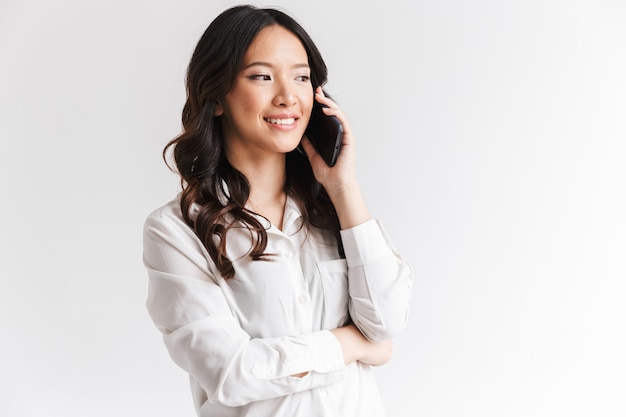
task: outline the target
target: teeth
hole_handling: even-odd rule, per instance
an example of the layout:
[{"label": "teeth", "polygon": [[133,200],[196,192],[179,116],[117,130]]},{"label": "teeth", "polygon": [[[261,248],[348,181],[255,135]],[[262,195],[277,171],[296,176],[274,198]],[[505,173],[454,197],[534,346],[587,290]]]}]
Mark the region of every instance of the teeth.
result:
[{"label": "teeth", "polygon": [[289,118],[273,119],[265,118],[265,120],[273,124],[282,125],[291,125],[295,123],[295,118]]}]

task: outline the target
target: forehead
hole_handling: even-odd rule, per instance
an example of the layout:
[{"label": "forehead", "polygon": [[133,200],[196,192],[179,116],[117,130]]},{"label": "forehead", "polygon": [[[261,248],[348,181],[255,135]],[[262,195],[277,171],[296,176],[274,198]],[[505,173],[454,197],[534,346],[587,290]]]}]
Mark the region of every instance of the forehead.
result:
[{"label": "forehead", "polygon": [[248,48],[244,56],[244,65],[251,62],[273,60],[271,61],[300,62],[308,63],[307,54],[302,43],[298,37],[290,31],[283,27],[278,25],[275,25],[266,27],[260,31]]}]

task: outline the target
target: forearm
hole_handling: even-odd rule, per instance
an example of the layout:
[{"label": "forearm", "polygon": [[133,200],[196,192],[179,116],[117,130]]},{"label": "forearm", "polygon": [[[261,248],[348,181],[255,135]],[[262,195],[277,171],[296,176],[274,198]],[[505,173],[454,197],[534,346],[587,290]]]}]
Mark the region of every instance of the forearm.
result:
[{"label": "forearm", "polygon": [[233,324],[232,318],[224,317],[208,317],[166,335],[164,340],[172,359],[183,369],[196,379],[213,401],[232,407],[242,406],[249,403],[283,396],[331,384],[342,379],[344,367],[338,345],[332,335],[322,331],[295,337],[283,337],[263,339],[251,339]]},{"label": "forearm", "polygon": [[340,184],[333,186],[327,186],[327,191],[337,213],[339,220],[341,229],[348,229],[363,223],[371,219],[370,215],[358,183],[354,182],[349,184]]},{"label": "forearm", "polygon": [[379,342],[372,342],[365,338],[361,332],[353,324],[332,330],[331,331],[338,341],[342,349],[345,365],[358,361],[375,366],[386,364],[390,359],[392,354],[392,344],[391,340]]}]

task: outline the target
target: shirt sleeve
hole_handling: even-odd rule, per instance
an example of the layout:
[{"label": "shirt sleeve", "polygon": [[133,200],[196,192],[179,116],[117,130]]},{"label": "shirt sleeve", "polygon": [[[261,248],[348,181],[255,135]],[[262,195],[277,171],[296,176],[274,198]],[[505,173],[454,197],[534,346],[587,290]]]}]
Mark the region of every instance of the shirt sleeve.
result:
[{"label": "shirt sleeve", "polygon": [[[173,360],[196,380],[206,392],[209,401],[231,406],[240,406],[251,402],[278,397],[330,384],[342,379],[345,366],[340,344],[330,331],[319,331],[304,335],[269,338],[251,338],[241,327],[233,315],[219,286],[210,272],[209,261],[203,247],[191,229],[180,218],[154,213],[144,223],[144,263],[148,270],[149,282],[147,309],[157,328],[163,333],[165,344]],[[301,378],[290,376],[305,372],[309,373]]]},{"label": "shirt sleeve", "polygon": [[405,327],[408,319],[412,281],[409,267],[399,256],[379,222],[372,220],[341,232],[348,268],[349,294],[350,298],[349,309],[353,322],[366,337],[374,342],[393,338]]}]

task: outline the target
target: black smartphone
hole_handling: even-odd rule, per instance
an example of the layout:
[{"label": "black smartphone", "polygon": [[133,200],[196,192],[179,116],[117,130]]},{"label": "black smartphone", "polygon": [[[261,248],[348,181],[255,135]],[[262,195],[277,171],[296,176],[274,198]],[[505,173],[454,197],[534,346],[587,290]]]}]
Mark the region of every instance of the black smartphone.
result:
[{"label": "black smartphone", "polygon": [[341,148],[343,137],[343,126],[336,116],[329,116],[323,113],[322,108],[325,107],[314,99],[312,111],[309,123],[305,132],[306,135],[314,147],[329,167],[335,166]]}]

